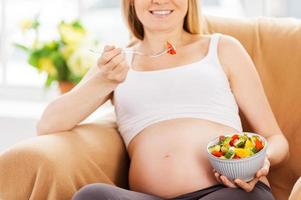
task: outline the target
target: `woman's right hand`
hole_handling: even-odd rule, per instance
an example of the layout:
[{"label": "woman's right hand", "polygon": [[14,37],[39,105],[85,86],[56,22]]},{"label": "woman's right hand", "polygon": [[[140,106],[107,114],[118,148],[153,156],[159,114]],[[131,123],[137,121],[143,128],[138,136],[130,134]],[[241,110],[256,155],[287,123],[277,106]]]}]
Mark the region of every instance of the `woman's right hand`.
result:
[{"label": "woman's right hand", "polygon": [[244,180],[240,179],[235,179],[234,181],[230,181],[227,177],[221,174],[219,174],[214,168],[213,171],[214,175],[217,181],[222,184],[226,186],[231,188],[235,188],[239,187],[246,191],[247,192],[251,192],[254,188],[257,183],[260,179],[260,178],[265,177],[268,175],[270,167],[270,162],[267,156],[266,155],[263,167],[259,170],[256,173],[254,177],[251,181],[245,182]]},{"label": "woman's right hand", "polygon": [[110,81],[116,82],[118,84],[124,81],[126,78],[129,68],[129,66],[126,60],[124,53],[123,53],[121,48],[116,48],[113,46],[107,46],[109,45],[105,46],[103,52],[101,56],[98,60],[97,65],[100,71],[104,78]]}]

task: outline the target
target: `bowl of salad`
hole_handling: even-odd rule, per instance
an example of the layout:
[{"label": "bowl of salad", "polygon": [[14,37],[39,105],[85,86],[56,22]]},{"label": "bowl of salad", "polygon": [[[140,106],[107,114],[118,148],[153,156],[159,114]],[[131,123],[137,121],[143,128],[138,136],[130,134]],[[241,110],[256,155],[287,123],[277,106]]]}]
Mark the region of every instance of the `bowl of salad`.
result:
[{"label": "bowl of salad", "polygon": [[267,148],[268,144],[266,139],[262,136],[258,134],[254,133],[246,132],[241,132],[243,133],[238,133],[223,135],[215,138],[207,144],[207,149],[208,157],[211,164],[214,169],[219,173],[229,178],[228,179],[233,181],[234,179],[239,178],[245,181],[249,181],[253,179],[256,173],[259,169],[263,167],[264,162]]}]

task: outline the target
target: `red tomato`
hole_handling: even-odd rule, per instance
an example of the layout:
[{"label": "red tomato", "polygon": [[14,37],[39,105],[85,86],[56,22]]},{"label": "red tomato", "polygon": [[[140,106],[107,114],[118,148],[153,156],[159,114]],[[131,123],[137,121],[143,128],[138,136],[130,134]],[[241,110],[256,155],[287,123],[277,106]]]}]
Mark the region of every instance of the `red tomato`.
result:
[{"label": "red tomato", "polygon": [[167,49],[170,49],[166,52],[169,54],[174,55],[176,54],[176,50],[175,47],[170,43],[168,41],[166,45]]},{"label": "red tomato", "polygon": [[221,157],[222,156],[222,152],[218,151],[213,151],[212,154],[213,155],[217,157]]},{"label": "red tomato", "polygon": [[232,140],[239,139],[239,136],[236,134],[232,136]]},{"label": "red tomato", "polygon": [[256,139],[255,142],[255,147],[258,151],[262,149],[263,147],[263,146],[262,142],[258,139]]},{"label": "red tomato", "polygon": [[234,146],[235,139],[236,140],[240,139],[238,138],[240,137],[236,134],[232,136],[230,143],[231,146]]}]

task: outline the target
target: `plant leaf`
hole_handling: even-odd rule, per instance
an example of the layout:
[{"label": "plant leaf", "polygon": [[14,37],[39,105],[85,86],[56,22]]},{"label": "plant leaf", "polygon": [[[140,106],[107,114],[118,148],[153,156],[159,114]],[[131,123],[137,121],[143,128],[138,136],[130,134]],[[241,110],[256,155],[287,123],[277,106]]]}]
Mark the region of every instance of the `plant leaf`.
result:
[{"label": "plant leaf", "polygon": [[67,80],[69,72],[68,69],[67,65],[64,58],[60,52],[55,51],[54,50],[50,56],[54,64],[55,65],[58,72],[58,80]]},{"label": "plant leaf", "polygon": [[45,82],[45,87],[48,88],[50,87],[53,81],[55,81],[55,79],[49,75],[47,75],[47,78]]},{"label": "plant leaf", "polygon": [[28,47],[27,47],[24,45],[16,43],[13,43],[14,46],[26,52],[26,53],[30,53],[32,50]]}]

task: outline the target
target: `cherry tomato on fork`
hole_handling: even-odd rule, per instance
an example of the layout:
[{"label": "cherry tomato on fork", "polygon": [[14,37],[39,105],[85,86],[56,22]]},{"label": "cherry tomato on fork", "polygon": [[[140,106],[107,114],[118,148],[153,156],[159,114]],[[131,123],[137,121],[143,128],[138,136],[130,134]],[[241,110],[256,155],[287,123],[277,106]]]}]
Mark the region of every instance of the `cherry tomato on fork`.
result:
[{"label": "cherry tomato on fork", "polygon": [[168,54],[175,55],[176,54],[176,50],[174,46],[175,45],[170,44],[172,43],[167,42],[166,47],[166,48],[170,50],[167,51]]}]

